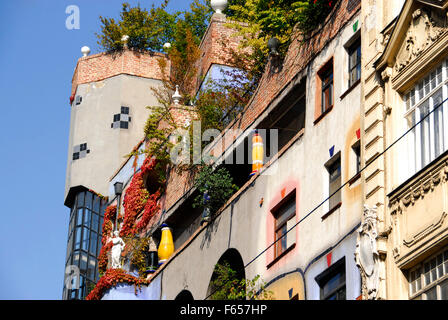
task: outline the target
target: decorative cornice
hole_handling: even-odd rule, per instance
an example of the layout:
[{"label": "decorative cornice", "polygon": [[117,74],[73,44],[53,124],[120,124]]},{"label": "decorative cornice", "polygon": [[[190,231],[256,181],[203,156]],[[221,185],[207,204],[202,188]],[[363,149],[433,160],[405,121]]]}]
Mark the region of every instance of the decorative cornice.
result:
[{"label": "decorative cornice", "polygon": [[404,42],[405,44],[400,51],[397,57],[396,63],[394,67],[397,72],[399,72],[405,68],[410,62],[420,56],[422,52],[438,39],[445,30],[445,21],[441,21],[440,19],[434,19],[424,8],[419,8],[412,13],[412,19]]},{"label": "decorative cornice", "polygon": [[403,239],[403,243],[406,247],[410,248],[411,247],[424,238],[442,226],[448,214],[445,212],[443,212],[442,215],[430,224],[421,229],[417,232],[406,239]]},{"label": "decorative cornice", "polygon": [[403,208],[413,205],[418,201],[424,198],[427,193],[434,191],[435,188],[448,181],[448,153],[446,153],[443,158],[429,166],[426,170],[422,170],[419,174],[404,184],[395,189],[389,197],[389,207],[391,211],[391,214],[401,213]]}]

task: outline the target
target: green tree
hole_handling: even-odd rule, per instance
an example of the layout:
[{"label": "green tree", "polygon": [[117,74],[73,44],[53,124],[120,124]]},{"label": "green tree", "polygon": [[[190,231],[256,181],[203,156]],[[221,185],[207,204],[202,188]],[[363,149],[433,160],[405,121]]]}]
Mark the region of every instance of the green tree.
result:
[{"label": "green tree", "polygon": [[212,292],[210,298],[212,300],[271,300],[274,299],[273,292],[266,289],[266,284],[259,275],[255,276],[252,280],[248,280],[239,278],[236,271],[232,269],[227,261],[225,261],[221,264],[217,264],[215,267],[215,276],[212,282]]},{"label": "green tree", "polygon": [[233,22],[229,23],[229,26],[237,30],[236,35],[241,36],[243,40],[240,45],[244,48],[250,48],[250,53],[248,57],[251,62],[247,64],[251,66],[250,74],[256,83],[261,77],[265,68],[269,51],[267,47],[267,43],[270,38],[275,37],[280,41],[279,53],[281,57],[285,55],[293,36],[295,27],[303,37],[313,31],[319,24],[323,22],[328,14],[334,6],[335,0],[312,0],[306,1],[284,0],[230,0],[228,8],[225,13]]},{"label": "green tree", "polygon": [[110,52],[119,51],[124,48],[124,44],[121,38],[125,35],[129,36],[128,43],[128,48],[136,50],[141,50],[162,51],[165,43],[170,42],[179,50],[186,45],[179,42],[186,39],[180,37],[182,30],[190,29],[195,37],[194,42],[199,43],[208,25],[209,20],[212,11],[209,5],[204,4],[205,0],[193,0],[190,6],[190,10],[169,12],[166,10],[170,0],[164,0],[164,2],[158,6],[152,5],[149,10],[138,6],[132,7],[129,3],[123,2],[119,20],[111,18],[100,16],[101,28],[101,32],[96,34],[99,46],[104,50]]},{"label": "green tree", "polygon": [[195,186],[199,192],[198,196],[194,199],[193,207],[204,207],[204,201],[203,196],[206,190],[210,198],[207,205],[210,209],[211,214],[217,211],[239,188],[233,183],[233,179],[229,172],[224,167],[220,167],[215,170],[212,165],[203,164],[195,180]]}]

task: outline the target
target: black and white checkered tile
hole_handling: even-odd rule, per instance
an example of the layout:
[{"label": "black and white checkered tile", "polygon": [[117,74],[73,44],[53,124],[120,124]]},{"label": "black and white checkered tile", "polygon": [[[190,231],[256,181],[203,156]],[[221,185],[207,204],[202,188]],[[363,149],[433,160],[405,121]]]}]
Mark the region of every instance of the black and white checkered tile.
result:
[{"label": "black and white checkered tile", "polygon": [[87,143],[82,143],[84,144],[76,145],[74,146],[73,151],[73,160],[77,160],[86,157],[89,152],[90,154],[90,150],[88,149],[87,148]]},{"label": "black and white checkered tile", "polygon": [[111,128],[115,129],[119,128],[124,129],[128,129],[129,127],[129,123],[131,122],[131,118],[129,115],[129,107],[126,107],[122,106],[121,109],[121,113],[119,114],[115,114],[113,118],[113,123],[111,124]]}]

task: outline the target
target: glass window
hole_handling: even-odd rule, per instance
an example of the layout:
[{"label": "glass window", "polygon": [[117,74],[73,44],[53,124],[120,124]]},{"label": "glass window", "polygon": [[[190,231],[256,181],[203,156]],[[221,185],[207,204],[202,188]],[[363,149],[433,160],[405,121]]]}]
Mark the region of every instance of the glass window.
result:
[{"label": "glass window", "polygon": [[332,164],[328,166],[329,178],[329,195],[332,195],[334,192],[334,195],[330,197],[329,204],[329,206],[330,210],[337,206],[341,201],[341,192],[342,191],[338,190],[341,186],[341,161],[339,157],[332,163]]},{"label": "glass window", "polygon": [[446,105],[442,102],[448,98],[447,84],[448,79],[444,79],[443,64],[442,64],[432,71],[404,96],[405,108],[406,108],[405,117],[408,127],[414,129],[407,135],[409,154],[412,155],[411,162],[409,168],[409,176],[414,174],[427,165],[444,152],[447,148],[445,139],[448,135],[446,124]]},{"label": "glass window", "polygon": [[100,204],[101,202],[99,197],[98,196],[94,196],[93,199],[93,211],[98,214],[100,213]]},{"label": "glass window", "polygon": [[87,263],[88,255],[85,253],[81,252],[80,261],[80,273],[85,275],[87,271]]},{"label": "glass window", "polygon": [[77,207],[80,208],[78,207],[83,207],[84,205],[84,197],[85,193],[84,192],[80,192],[77,196]]},{"label": "glass window", "polygon": [[91,280],[94,280],[95,276],[96,260],[91,257],[89,259],[87,271],[87,278]]},{"label": "glass window", "polygon": [[98,232],[99,228],[100,228],[99,223],[99,217],[96,213],[92,213],[91,216],[92,216],[91,229],[95,231],[96,232]]},{"label": "glass window", "polygon": [[361,39],[358,39],[355,43],[350,46],[348,50],[349,58],[349,88],[355,84],[361,77]]},{"label": "glass window", "polygon": [[443,249],[445,250],[431,257],[415,268],[410,271],[408,276],[410,296],[414,299],[421,298],[425,300],[447,300],[448,298],[447,294],[448,286],[448,249]]},{"label": "glass window", "polygon": [[345,262],[344,258],[337,262],[332,266],[319,275],[316,279],[320,287],[320,300],[346,300],[346,281]]},{"label": "glass window", "polygon": [[275,241],[279,240],[275,245],[275,257],[280,256],[288,247],[288,237],[294,237],[294,233],[287,233],[289,221],[295,221],[296,205],[295,194],[291,195],[289,200],[283,204],[279,208],[275,210],[274,214],[275,222]]},{"label": "glass window", "polygon": [[[96,269],[97,257],[101,244],[101,237],[98,233],[101,228],[101,224],[103,219],[99,214],[104,214],[104,209],[106,208],[107,202],[91,192],[80,192],[76,198],[76,203],[72,209],[70,230],[73,229],[73,232],[69,234],[67,246],[67,264],[72,264],[80,267],[80,276],[87,277],[92,281],[98,281],[98,270]],[[85,285],[74,293],[67,292],[66,298],[70,299],[74,295],[78,298],[85,298],[86,290]],[[92,208],[95,212],[91,211]]]},{"label": "glass window", "polygon": [[440,285],[440,292],[441,290],[440,296],[441,300],[448,300],[448,280],[443,282]]},{"label": "glass window", "polygon": [[360,172],[361,168],[361,146],[359,142],[359,140],[352,148],[354,152],[355,156],[355,166],[356,174]]},{"label": "glass window", "polygon": [[331,64],[326,71],[322,74],[321,78],[322,84],[321,95],[321,112],[324,113],[333,105],[333,65]]},{"label": "glass window", "polygon": [[88,251],[89,247],[89,229],[85,228],[81,228],[83,229],[83,231],[82,248],[80,249],[87,251]]},{"label": "glass window", "polygon": [[91,218],[92,214],[90,210],[85,210],[84,215],[84,221],[83,225],[86,227],[90,227],[91,222]]},{"label": "glass window", "polygon": [[79,252],[75,252],[73,256],[73,265],[78,266],[79,266],[79,254],[80,254]]},{"label": "glass window", "polygon": [[92,193],[90,192],[86,192],[85,203],[85,207],[91,210],[92,208]]},{"label": "glass window", "polygon": [[76,250],[80,249],[81,243],[81,228],[79,227],[78,226],[75,230],[75,241],[74,250]]},{"label": "glass window", "polygon": [[91,233],[90,240],[90,250],[89,250],[92,255],[96,256],[97,254],[97,244],[98,238],[96,233],[92,231]]},{"label": "glass window", "polygon": [[126,107],[122,106],[121,109],[121,114],[129,114],[129,107]]},{"label": "glass window", "polygon": [[127,129],[128,129],[128,122],[126,121],[120,121],[120,128]]}]

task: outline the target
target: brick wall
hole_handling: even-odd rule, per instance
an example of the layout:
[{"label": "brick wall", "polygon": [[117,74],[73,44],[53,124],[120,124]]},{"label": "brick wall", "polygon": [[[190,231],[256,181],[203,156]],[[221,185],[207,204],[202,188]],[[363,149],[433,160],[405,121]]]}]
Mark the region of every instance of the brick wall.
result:
[{"label": "brick wall", "polygon": [[[145,78],[162,79],[162,73],[159,65],[158,58],[166,59],[166,55],[159,53],[140,53],[130,50],[126,50],[121,53],[113,54],[102,53],[84,57],[79,59],[72,79],[72,83],[71,96],[75,93],[78,85],[81,84],[99,81],[121,74],[127,74]],[[167,59],[167,68],[171,67]]]},{"label": "brick wall", "polygon": [[[341,28],[360,10],[361,4],[360,0],[341,0],[323,24],[311,38],[303,42],[297,38],[291,43],[280,72],[274,72],[269,64],[255,93],[244,110],[237,119],[230,124],[228,128],[245,130],[261,115],[275,98],[281,94],[283,90],[293,79],[299,73],[305,69],[308,65],[338,33]],[[239,40],[231,35],[233,31],[224,25],[225,20],[224,16],[215,15],[209,28],[201,44],[200,75],[205,74],[212,63],[219,63],[224,64],[228,56],[225,55],[226,50],[219,40],[228,37],[236,48]],[[172,172],[168,181],[165,206],[167,210],[187,191],[192,184],[193,177]],[[224,146],[238,137],[232,136],[224,136]],[[213,149],[213,156],[218,157],[222,151]]]},{"label": "brick wall", "polygon": [[234,35],[236,31],[233,29],[226,26],[227,21],[225,15],[215,13],[212,17],[208,28],[202,40],[199,48],[201,53],[200,57],[196,66],[198,69],[198,73],[196,87],[195,85],[197,91],[204,77],[212,64],[229,65],[232,50],[237,50],[242,38]]},{"label": "brick wall", "polygon": [[255,94],[250,101],[241,116],[234,123],[233,128],[247,129],[254,120],[259,117],[272,101],[276,98],[298,73],[299,73],[312,61],[315,56],[319,54],[329,41],[333,39],[344,25],[348,21],[357,13],[360,8],[360,0],[341,0],[340,4],[334,10],[328,17],[322,28],[310,38],[305,41],[301,41],[297,35],[290,46],[282,67],[281,71],[277,73],[274,72],[270,65],[268,65]]}]

